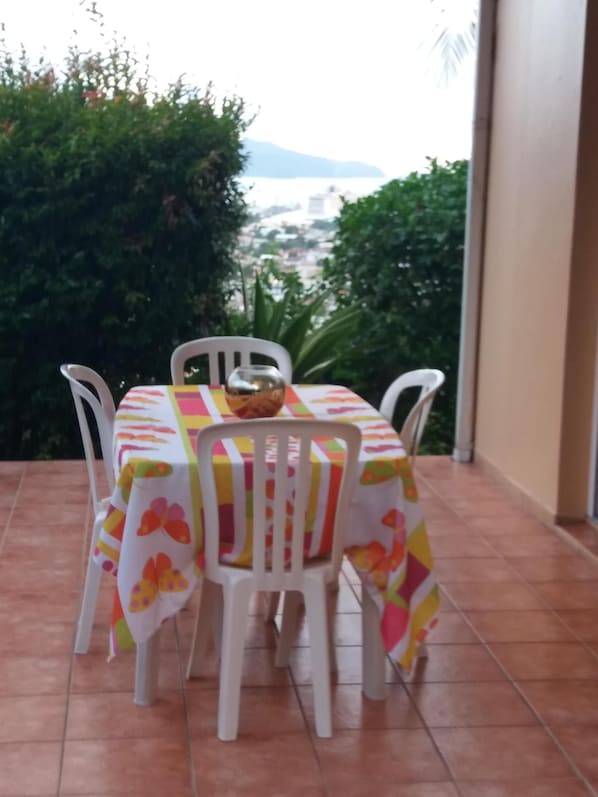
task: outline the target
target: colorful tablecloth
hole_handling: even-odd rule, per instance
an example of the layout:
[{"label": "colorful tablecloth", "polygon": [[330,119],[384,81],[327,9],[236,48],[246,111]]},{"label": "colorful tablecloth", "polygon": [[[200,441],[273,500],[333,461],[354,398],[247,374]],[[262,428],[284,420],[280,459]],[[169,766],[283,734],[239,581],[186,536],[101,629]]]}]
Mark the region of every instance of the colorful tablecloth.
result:
[{"label": "colorful tablecloth", "polygon": [[[203,549],[201,501],[195,451],[196,436],[203,427],[232,418],[221,386],[138,386],[128,391],[118,408],[115,421],[114,454],[116,486],[94,556],[103,569],[117,576],[110,645],[112,653],[148,639],[165,619],[182,609],[201,576]],[[409,461],[395,431],[372,406],[345,387],[324,385],[288,385],[281,416],[345,420],[359,426],[362,432],[359,481],[350,511],[350,525],[346,532],[346,552],[380,611],[382,640],[388,653],[406,669],[410,668],[418,647],[437,621],[438,593],[425,526]],[[214,454],[231,464],[219,489],[220,513],[230,518],[230,536],[222,541],[222,560],[239,565],[247,562],[251,542],[234,531],[236,471],[247,467],[247,453],[230,446]],[[315,556],[326,549],[329,531],[324,512],[316,509],[326,505],[325,495],[316,501],[310,538],[306,542],[306,555]],[[322,469],[342,453],[324,445],[318,453]],[[327,478],[320,478],[320,490],[327,490]]]}]

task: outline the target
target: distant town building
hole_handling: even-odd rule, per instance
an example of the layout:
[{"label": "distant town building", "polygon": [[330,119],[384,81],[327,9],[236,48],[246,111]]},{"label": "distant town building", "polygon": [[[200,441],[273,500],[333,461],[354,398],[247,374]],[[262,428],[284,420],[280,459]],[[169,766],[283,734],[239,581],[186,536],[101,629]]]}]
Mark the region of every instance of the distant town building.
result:
[{"label": "distant town building", "polygon": [[307,215],[312,218],[321,219],[328,219],[336,217],[340,211],[343,199],[354,199],[353,195],[345,191],[342,195],[337,187],[331,185],[326,192],[314,194],[309,197],[308,202]]}]

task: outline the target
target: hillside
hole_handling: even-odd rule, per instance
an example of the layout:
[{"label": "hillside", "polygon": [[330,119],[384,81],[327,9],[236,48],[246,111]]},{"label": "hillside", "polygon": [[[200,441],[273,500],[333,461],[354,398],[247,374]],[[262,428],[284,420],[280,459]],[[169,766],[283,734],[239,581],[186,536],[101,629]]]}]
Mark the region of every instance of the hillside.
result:
[{"label": "hillside", "polygon": [[244,175],[249,177],[292,178],[298,177],[309,178],[315,178],[320,177],[331,178],[380,177],[384,176],[382,171],[378,168],[361,162],[341,161],[315,156],[308,155],[282,148],[270,143],[246,139],[244,143],[245,151],[249,156]]}]

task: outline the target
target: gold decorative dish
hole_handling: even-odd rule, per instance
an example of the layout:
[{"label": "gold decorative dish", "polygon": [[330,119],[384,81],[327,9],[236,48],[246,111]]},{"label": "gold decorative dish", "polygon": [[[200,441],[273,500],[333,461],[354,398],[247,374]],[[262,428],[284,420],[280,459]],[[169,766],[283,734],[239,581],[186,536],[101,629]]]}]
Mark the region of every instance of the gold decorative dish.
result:
[{"label": "gold decorative dish", "polygon": [[225,396],[230,409],[239,419],[251,419],[275,416],[283,406],[284,402],[286,384],[282,376],[276,367],[268,365],[256,365],[237,366],[228,377],[225,387]]}]

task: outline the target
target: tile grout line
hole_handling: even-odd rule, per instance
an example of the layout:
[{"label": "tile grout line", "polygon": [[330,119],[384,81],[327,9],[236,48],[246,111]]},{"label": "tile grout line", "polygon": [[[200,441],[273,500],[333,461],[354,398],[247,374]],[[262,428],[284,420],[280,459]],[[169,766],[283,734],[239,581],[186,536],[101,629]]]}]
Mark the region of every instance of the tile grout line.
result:
[{"label": "tile grout line", "polygon": [[[425,721],[418,706],[412,696],[407,687],[408,683],[404,681],[402,668],[387,654],[385,657],[398,677],[401,686],[411,706],[421,723],[421,727],[425,732],[435,750],[450,776],[450,781],[455,788],[458,794],[462,797],[462,793],[455,778],[452,770],[438,746],[428,725]],[[360,606],[362,606],[360,597],[354,589],[353,591]],[[352,582],[348,582],[352,589],[353,587]],[[410,730],[408,728],[403,730]],[[361,647],[363,646],[363,640]]]},{"label": "tile grout line", "polygon": [[[594,797],[598,797],[596,792],[561,743],[551,728],[544,720],[542,716],[524,692],[524,687],[510,675],[508,669],[504,666],[487,641],[480,635],[459,606],[450,596],[450,589],[443,588],[461,617],[467,624],[480,640],[487,653],[491,656],[506,678],[536,719],[539,725],[554,744],[577,777]],[[556,611],[523,575],[519,574],[522,581],[548,610],[567,631],[571,633],[594,658],[598,658],[587,644],[571,629],[566,624]],[[438,499],[445,505],[444,499],[434,489],[424,477],[428,487],[433,491]],[[474,531],[466,518],[462,518],[458,513],[456,513],[460,521],[464,523],[469,529]],[[497,557],[505,561],[507,565],[506,558],[500,551],[496,551]],[[495,550],[492,545],[484,535],[479,535]],[[547,526],[547,531],[552,531]]]},{"label": "tile grout line", "polygon": [[178,612],[174,617],[175,623],[174,623],[177,658],[177,664],[179,672],[179,686],[181,690],[182,696],[188,759],[191,779],[191,783],[192,797],[199,797],[198,792],[194,761],[193,760],[191,735],[189,717],[189,710],[187,698],[187,691],[184,679],[184,670],[181,655],[181,647],[179,631]]},{"label": "tile grout line", "polygon": [[89,492],[88,497],[85,521],[85,529],[83,551],[81,558],[78,600],[76,609],[74,626],[69,663],[64,721],[61,746],[58,778],[57,797],[61,797],[65,755],[66,737],[75,664],[75,642],[77,633],[79,616],[85,585],[88,545],[91,540],[94,517],[91,492]]},{"label": "tile grout line", "polygon": [[19,478],[19,483],[15,492],[14,498],[4,528],[0,537],[0,555],[2,554],[8,537],[9,530],[12,519],[23,484],[27,470],[27,465],[26,463]]}]

